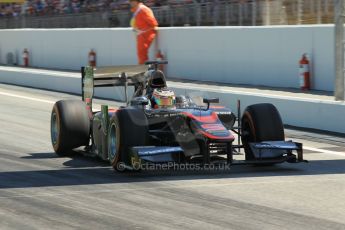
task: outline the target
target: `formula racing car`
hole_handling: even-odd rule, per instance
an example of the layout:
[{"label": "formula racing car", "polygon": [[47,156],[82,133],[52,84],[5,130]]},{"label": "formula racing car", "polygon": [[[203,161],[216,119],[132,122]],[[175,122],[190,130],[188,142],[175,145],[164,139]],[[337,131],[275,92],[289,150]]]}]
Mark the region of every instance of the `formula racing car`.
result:
[{"label": "formula racing car", "polygon": [[[133,170],[146,163],[157,164],[172,162],[179,164],[183,163],[218,164],[234,165],[239,164],[260,164],[269,165],[286,162],[293,163],[303,162],[303,144],[285,140],[283,123],[280,114],[273,104],[257,104],[248,106],[241,115],[240,101],[235,113],[230,109],[220,105],[218,98],[196,98],[186,95],[175,95],[174,91],[168,88],[165,75],[159,67],[167,62],[151,61],[145,66],[125,66],[109,68],[100,68],[96,70],[91,67],[82,67],[81,71],[82,79],[82,100],[64,100],[56,102],[53,108],[51,116],[51,139],[54,150],[58,155],[63,156],[69,154],[72,150],[94,155],[108,161],[115,169],[119,169],[119,164]],[[108,105],[102,105],[100,111],[96,111],[93,107],[94,88],[109,87],[119,92],[123,90],[125,105],[118,108],[111,109]],[[244,152],[243,160],[237,160],[233,157]]]}]

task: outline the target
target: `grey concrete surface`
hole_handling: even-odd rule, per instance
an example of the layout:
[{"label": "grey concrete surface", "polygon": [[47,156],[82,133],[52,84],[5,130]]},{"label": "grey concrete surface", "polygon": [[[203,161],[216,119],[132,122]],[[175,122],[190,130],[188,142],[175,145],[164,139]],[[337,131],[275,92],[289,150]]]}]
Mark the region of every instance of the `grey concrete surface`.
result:
[{"label": "grey concrete surface", "polygon": [[65,98],[76,98],[71,95],[4,85],[0,85],[0,229],[295,229],[345,229],[345,142],[343,138],[291,130],[287,130],[287,137],[303,142],[306,147],[305,156],[311,163],[305,164],[285,164],[268,167],[237,166],[225,171],[203,171],[195,172],[159,171],[121,174],[115,172],[104,162],[93,158],[80,156],[58,158],[53,152],[50,142],[49,125],[51,108],[55,101]]}]

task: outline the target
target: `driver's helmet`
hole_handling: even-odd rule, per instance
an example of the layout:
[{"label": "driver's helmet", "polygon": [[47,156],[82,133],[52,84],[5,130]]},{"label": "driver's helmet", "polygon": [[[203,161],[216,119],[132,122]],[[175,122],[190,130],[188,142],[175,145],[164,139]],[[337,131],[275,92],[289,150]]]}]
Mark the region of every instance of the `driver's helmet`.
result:
[{"label": "driver's helmet", "polygon": [[157,109],[160,108],[171,108],[175,106],[175,93],[171,90],[167,88],[156,88],[158,89],[154,89],[151,99],[153,108]]}]

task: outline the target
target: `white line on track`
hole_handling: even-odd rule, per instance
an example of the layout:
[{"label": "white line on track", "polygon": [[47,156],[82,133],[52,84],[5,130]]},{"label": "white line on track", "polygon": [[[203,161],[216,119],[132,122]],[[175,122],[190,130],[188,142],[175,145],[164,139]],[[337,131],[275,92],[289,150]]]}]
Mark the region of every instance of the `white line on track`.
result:
[{"label": "white line on track", "polygon": [[46,100],[32,97],[24,96],[16,94],[7,93],[3,92],[0,92],[0,95],[12,97],[23,99],[34,101],[46,103],[53,104],[56,102],[54,101]]},{"label": "white line on track", "polygon": [[[34,97],[24,96],[22,95],[9,93],[3,92],[0,91],[0,95],[11,97],[23,99],[28,100],[39,102],[51,104],[55,104],[57,102],[55,101],[42,99]],[[95,103],[93,109],[99,110],[101,109],[100,105],[96,104]]]},{"label": "white line on track", "polygon": [[312,151],[322,153],[337,155],[341,156],[345,156],[345,152],[341,152],[328,150],[320,149],[312,147],[304,146],[303,145],[303,149]]}]

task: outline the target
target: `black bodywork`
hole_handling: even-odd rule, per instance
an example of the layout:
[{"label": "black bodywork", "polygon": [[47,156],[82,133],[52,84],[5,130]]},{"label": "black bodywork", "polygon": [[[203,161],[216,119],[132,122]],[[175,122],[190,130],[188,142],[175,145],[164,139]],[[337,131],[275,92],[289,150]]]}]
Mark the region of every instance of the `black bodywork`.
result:
[{"label": "black bodywork", "polygon": [[[247,144],[247,148],[251,149],[250,158],[239,161],[234,161],[234,156],[239,154],[243,146],[240,141],[244,134],[241,125],[240,102],[238,102],[238,110],[235,114],[228,108],[219,105],[219,99],[202,99],[201,103],[197,103],[190,97],[176,95],[177,104],[175,108],[165,109],[152,109],[150,105],[150,94],[154,87],[167,87],[164,74],[158,69],[162,62],[148,62],[149,67],[137,66],[94,70],[89,67],[83,67],[81,71],[82,75],[82,90],[83,100],[90,111],[91,129],[90,144],[85,148],[85,152],[95,154],[106,160],[112,152],[109,142],[115,137],[110,137],[109,124],[110,120],[119,114],[121,110],[134,111],[144,114],[140,121],[133,119],[125,122],[143,122],[137,126],[146,125],[145,145],[129,146],[122,154],[120,161],[125,163],[127,168],[132,168],[134,164],[147,162],[154,163],[164,163],[169,162],[184,163],[199,162],[205,164],[219,163],[232,165],[239,164],[272,164],[286,162],[295,163],[303,161],[303,153],[302,144],[289,141],[268,141]],[[93,88],[114,87],[116,90],[123,86],[126,106],[115,109],[109,109],[107,105],[102,105],[102,111],[92,111]],[[122,129],[126,128],[126,124],[119,124]],[[127,95],[133,90],[131,98]],[[132,138],[129,136],[122,136],[122,138]],[[293,151],[297,151],[297,155],[293,155]],[[237,134],[237,142],[235,137]]]}]

